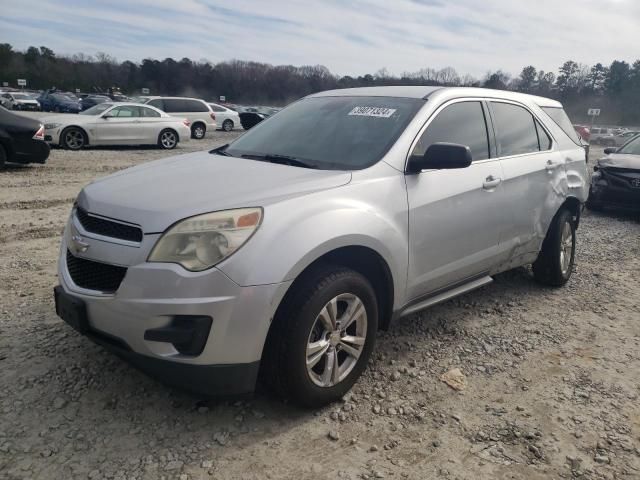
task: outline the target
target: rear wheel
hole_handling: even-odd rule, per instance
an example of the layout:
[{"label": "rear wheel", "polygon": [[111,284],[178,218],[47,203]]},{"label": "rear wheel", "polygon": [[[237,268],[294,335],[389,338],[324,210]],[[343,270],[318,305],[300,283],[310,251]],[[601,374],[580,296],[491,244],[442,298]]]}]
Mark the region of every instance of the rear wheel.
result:
[{"label": "rear wheel", "polygon": [[233,130],[234,124],[232,120],[228,119],[223,122],[222,127],[224,131],[228,132],[232,130]]},{"label": "rear wheel", "polygon": [[566,284],[570,277],[573,269],[575,254],[576,236],[575,223],[571,214],[568,210],[562,209],[554,218],[551,226],[544,241],[540,252],[537,259],[533,265],[534,276],[537,281],[543,284],[556,287]]},{"label": "rear wheel", "polygon": [[85,132],[79,128],[75,127],[67,127],[61,134],[60,139],[60,143],[62,147],[71,150],[79,150],[87,144],[87,140]]},{"label": "rear wheel", "polygon": [[371,284],[360,274],[352,270],[335,266],[325,266],[304,274],[278,311],[268,337],[262,362],[262,380],[278,394],[302,406],[317,407],[340,399],[354,384],[365,368],[374,346],[378,319],[377,301]]},{"label": "rear wheel", "polygon": [[191,130],[191,134],[192,138],[200,140],[201,139],[203,139],[206,133],[206,127],[203,123],[199,122],[192,125]]},{"label": "rear wheel", "polygon": [[178,142],[178,136],[176,132],[170,129],[166,129],[161,132],[158,139],[158,145],[163,149],[173,149],[177,146]]}]

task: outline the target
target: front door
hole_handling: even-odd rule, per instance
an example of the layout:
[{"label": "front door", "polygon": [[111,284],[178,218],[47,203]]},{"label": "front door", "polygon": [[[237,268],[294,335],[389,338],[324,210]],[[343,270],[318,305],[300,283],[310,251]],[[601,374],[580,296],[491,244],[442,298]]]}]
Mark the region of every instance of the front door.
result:
[{"label": "front door", "polygon": [[144,143],[144,134],[141,122],[139,107],[134,105],[122,105],[114,108],[105,113],[97,119],[97,143],[108,145],[131,145]]},{"label": "front door", "polygon": [[499,245],[504,222],[505,201],[502,182],[503,174],[500,161],[492,157],[488,133],[486,108],[481,101],[453,101],[440,108],[432,118],[410,154],[422,155],[431,144],[439,142],[455,143],[465,145],[471,149],[473,161],[471,166],[461,169],[426,170],[418,174],[406,176],[409,211],[409,262],[408,297],[410,301],[432,292],[488,273],[501,256]]}]

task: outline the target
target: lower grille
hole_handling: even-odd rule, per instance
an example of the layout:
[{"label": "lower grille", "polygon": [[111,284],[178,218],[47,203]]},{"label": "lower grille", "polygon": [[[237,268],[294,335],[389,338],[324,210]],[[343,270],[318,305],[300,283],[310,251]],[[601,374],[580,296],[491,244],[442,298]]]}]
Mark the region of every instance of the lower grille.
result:
[{"label": "lower grille", "polygon": [[66,259],[67,269],[74,283],[78,286],[86,289],[99,291],[103,293],[114,293],[119,287],[127,271],[126,267],[115,266],[89,260],[76,257],[67,249]]}]

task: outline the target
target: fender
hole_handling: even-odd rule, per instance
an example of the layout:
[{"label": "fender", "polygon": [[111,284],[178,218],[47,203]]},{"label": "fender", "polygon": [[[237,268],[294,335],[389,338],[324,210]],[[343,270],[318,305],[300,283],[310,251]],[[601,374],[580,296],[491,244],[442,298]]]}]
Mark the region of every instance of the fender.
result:
[{"label": "fender", "polygon": [[[241,249],[217,267],[241,286],[258,285],[292,281],[307,267],[323,255],[341,247],[356,246],[368,247],[378,253],[386,262],[394,281],[394,303],[400,304],[404,301],[406,282],[408,256],[406,196],[400,174],[383,180],[390,185],[377,185],[374,189],[368,181],[315,193],[264,207],[263,223],[253,237]],[[361,192],[354,192],[353,188],[369,192],[373,202],[354,201],[353,198],[368,198]]]}]

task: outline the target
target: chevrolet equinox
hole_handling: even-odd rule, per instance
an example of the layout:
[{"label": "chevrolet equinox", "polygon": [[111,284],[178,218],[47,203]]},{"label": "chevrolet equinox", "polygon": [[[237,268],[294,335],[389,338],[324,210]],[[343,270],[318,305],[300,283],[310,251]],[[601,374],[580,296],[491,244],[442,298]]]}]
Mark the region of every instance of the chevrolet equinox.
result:
[{"label": "chevrolet equinox", "polygon": [[584,150],[559,102],[548,99],[510,92],[465,88],[411,87],[377,87],[321,92],[297,101],[232,142],[209,152],[198,152],[136,166],[95,181],[79,192],[63,235],[59,261],[59,285],[55,289],[56,311],[69,325],[161,381],[208,395],[238,395],[252,392],[259,378],[277,394],[304,406],[321,406],[345,395],[365,369],[379,329],[387,329],[393,320],[488,284],[500,272],[531,263],[536,282],[559,288],[569,280],[574,262],[576,231],[589,186]]}]

